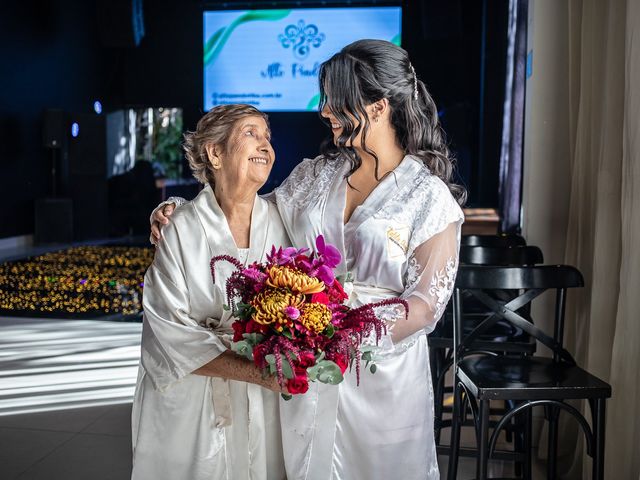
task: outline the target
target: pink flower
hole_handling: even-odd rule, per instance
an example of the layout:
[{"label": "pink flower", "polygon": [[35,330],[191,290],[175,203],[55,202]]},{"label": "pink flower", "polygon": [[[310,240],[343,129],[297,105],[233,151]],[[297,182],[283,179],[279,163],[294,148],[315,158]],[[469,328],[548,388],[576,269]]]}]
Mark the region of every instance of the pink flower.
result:
[{"label": "pink flower", "polygon": [[297,320],[300,316],[300,312],[297,308],[292,306],[287,306],[284,310],[285,315],[292,320]]}]

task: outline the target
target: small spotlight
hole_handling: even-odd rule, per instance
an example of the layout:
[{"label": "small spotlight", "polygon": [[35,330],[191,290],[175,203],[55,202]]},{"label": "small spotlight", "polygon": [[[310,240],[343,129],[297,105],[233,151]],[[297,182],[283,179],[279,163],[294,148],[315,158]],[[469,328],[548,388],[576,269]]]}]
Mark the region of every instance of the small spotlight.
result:
[{"label": "small spotlight", "polygon": [[96,100],[94,103],[93,107],[96,114],[101,114],[102,112],[102,106],[101,102]]},{"label": "small spotlight", "polygon": [[71,126],[71,134],[74,138],[78,137],[79,133],[79,125],[77,122],[73,122]]}]

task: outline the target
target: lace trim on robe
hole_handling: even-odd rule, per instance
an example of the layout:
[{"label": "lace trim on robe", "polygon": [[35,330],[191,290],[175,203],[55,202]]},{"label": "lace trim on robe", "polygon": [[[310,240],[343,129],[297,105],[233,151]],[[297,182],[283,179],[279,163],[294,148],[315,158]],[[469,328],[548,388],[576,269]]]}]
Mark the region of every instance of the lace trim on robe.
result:
[{"label": "lace trim on robe", "polygon": [[439,271],[434,272],[428,292],[431,295],[436,298],[434,319],[439,319],[442,315],[452,294],[454,286],[457,269],[457,263],[453,258],[449,258],[444,268]]}]

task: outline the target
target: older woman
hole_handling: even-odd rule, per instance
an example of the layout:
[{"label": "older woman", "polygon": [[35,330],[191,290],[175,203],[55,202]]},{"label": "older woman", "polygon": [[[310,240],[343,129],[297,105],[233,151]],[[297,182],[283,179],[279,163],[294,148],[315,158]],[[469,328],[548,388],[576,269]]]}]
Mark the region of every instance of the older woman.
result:
[{"label": "older woman", "polygon": [[[399,476],[405,480],[440,479],[433,430],[433,395],[426,334],[433,330],[451,295],[458,264],[458,250],[463,213],[458,203],[464,202],[465,192],[451,181],[453,164],[440,126],[436,106],[422,81],[418,79],[406,51],[387,41],[361,40],[347,46],[320,66],[321,114],[333,134],[319,157],[302,161],[275,192],[275,200],[292,242],[299,247],[310,245],[320,232],[341,251],[343,260],[336,270],[353,278],[353,290],[348,301],[354,306],[390,298],[404,298],[409,305],[409,316],[392,308],[383,313],[389,330],[378,352],[377,372],[357,384],[355,374],[347,374],[339,387],[313,384],[307,393],[281,404],[283,442],[288,480],[385,480]],[[157,210],[152,219],[165,223],[167,211]],[[151,235],[157,240],[159,231],[154,224]]]},{"label": "older woman", "polygon": [[247,104],[215,107],[199,121],[196,131],[185,135],[185,150],[195,177],[206,185],[194,201],[176,210],[169,225],[164,227],[162,242],[145,277],[142,353],[132,417],[133,443],[133,479],[280,479],[285,478],[278,411],[278,385],[272,376],[265,379],[253,364],[228,351],[232,319],[225,309],[225,282],[232,269],[226,265],[219,265],[214,285],[208,264],[214,255],[229,254],[246,263],[260,260],[271,245],[285,245],[289,242],[275,206],[255,195],[267,179],[274,161],[267,116]]}]

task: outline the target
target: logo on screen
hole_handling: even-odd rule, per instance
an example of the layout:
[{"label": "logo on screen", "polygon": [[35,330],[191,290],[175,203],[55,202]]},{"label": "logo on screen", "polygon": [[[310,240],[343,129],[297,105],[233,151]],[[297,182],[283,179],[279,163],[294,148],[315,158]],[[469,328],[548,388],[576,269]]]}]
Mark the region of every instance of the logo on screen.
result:
[{"label": "logo on screen", "polygon": [[291,48],[296,59],[305,60],[310,52],[311,48],[318,48],[325,39],[325,33],[320,33],[317,26],[313,24],[306,25],[304,20],[300,20],[297,25],[291,24],[285,27],[284,34],[279,34],[278,39],[284,48]]}]

